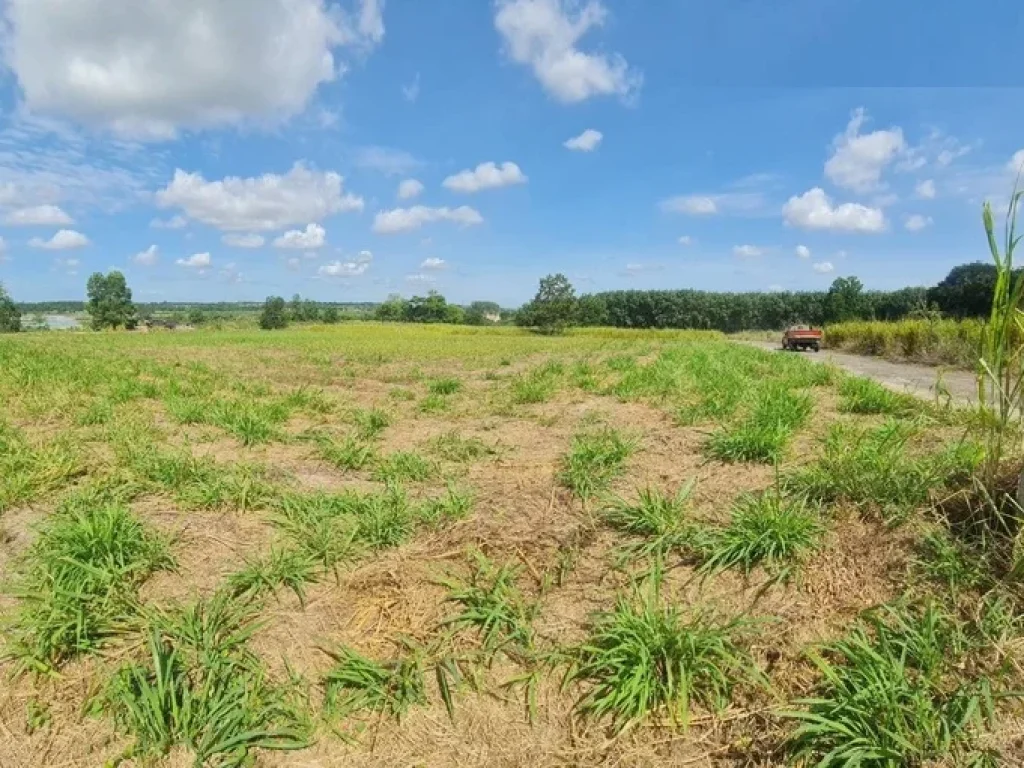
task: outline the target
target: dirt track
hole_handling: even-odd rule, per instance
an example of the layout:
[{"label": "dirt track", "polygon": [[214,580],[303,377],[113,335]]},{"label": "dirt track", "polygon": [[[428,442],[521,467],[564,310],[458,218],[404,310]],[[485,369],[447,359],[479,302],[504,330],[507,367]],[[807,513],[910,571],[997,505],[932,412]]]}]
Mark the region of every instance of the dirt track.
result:
[{"label": "dirt track", "polygon": [[946,369],[911,363],[897,363],[875,357],[870,357],[832,351],[817,353],[783,352],[778,345],[767,342],[744,342],[768,350],[776,351],[780,354],[803,354],[817,362],[829,362],[858,375],[873,379],[893,390],[912,394],[927,399],[934,399],[936,395],[936,384],[941,372],[941,385],[955,401],[963,403],[977,402],[977,384],[973,374],[964,370]]}]

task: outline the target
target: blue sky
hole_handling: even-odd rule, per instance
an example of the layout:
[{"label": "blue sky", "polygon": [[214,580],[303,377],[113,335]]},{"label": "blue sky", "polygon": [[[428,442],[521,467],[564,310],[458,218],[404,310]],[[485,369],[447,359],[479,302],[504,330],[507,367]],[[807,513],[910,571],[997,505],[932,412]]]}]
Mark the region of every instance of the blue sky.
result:
[{"label": "blue sky", "polygon": [[693,288],[721,290],[825,289],[837,275],[857,275],[872,289],[936,283],[955,263],[987,258],[979,215],[983,199],[1003,205],[1024,155],[1024,67],[1010,54],[1024,37],[1023,13],[1008,0],[978,2],[754,0],[627,2],[623,0],[139,0],[127,6],[115,0],[0,0],[6,20],[0,99],[0,279],[18,300],[79,299],[91,271],[121,268],[140,301],[258,300],[272,293],[342,301],[370,301],[437,288],[457,302],[485,299],[516,306],[531,297],[542,274],[565,271],[582,292],[623,288]]}]

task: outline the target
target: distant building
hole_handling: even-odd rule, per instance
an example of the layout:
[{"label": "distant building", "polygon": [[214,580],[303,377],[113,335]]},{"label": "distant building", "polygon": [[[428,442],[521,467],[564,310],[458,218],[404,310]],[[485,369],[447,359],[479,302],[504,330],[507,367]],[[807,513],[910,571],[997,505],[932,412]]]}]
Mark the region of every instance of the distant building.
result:
[{"label": "distant building", "polygon": [[483,318],[492,323],[499,323],[501,320],[501,313],[490,312],[492,313],[484,313]]}]

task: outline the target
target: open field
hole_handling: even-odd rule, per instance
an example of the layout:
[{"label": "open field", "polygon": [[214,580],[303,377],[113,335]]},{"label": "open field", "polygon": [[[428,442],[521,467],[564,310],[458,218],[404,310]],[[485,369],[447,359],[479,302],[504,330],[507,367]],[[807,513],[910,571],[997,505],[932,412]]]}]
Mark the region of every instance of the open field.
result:
[{"label": "open field", "polygon": [[776,354],[700,332],[588,331],[548,338],[505,329],[366,324],[267,333],[35,334],[0,339],[0,657],[0,766],[532,766],[1011,765],[1024,763],[1024,720],[1012,692],[1024,688],[1019,659],[1024,633],[1016,591],[1002,560],[945,518],[981,457],[969,412],[943,408],[797,356]]}]

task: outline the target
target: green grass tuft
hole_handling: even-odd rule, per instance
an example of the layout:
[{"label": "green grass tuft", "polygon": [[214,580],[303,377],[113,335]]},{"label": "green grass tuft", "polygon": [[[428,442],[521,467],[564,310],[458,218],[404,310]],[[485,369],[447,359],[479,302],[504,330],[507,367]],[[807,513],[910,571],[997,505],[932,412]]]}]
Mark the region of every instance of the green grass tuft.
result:
[{"label": "green grass tuft", "polygon": [[762,676],[747,652],[741,649],[739,641],[744,625],[736,621],[723,623],[705,614],[684,615],[678,607],[647,599],[636,604],[620,599],[613,611],[599,615],[587,641],[575,651],[575,658],[565,680],[590,684],[575,706],[581,714],[598,719],[609,718],[614,730],[620,731],[650,715],[665,713],[674,723],[684,727],[688,724],[692,705],[697,704],[719,712],[730,703],[734,687],[739,683],[762,682]]},{"label": "green grass tuft", "polygon": [[438,467],[417,453],[409,451],[399,451],[383,457],[377,461],[373,471],[373,479],[386,483],[421,482],[431,479],[436,473]]},{"label": "green grass tuft", "polygon": [[606,490],[612,481],[623,472],[626,461],[636,448],[636,443],[610,428],[606,428],[601,431],[579,434],[574,437],[570,451],[563,461],[563,467],[559,476],[561,483],[583,499],[588,499],[597,493]]},{"label": "green grass tuft", "polygon": [[897,393],[869,379],[847,376],[842,379],[839,386],[839,392],[842,398],[839,408],[843,412],[859,414],[882,414],[900,417],[911,416],[924,411],[924,404],[911,395]]},{"label": "green grass tuft", "polygon": [[374,661],[349,648],[341,646],[334,649],[322,649],[335,662],[322,679],[325,695],[325,709],[333,717],[343,717],[362,712],[379,713],[400,720],[410,708],[427,703],[422,657],[417,653],[384,662]]}]

